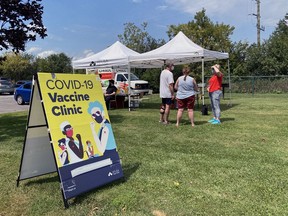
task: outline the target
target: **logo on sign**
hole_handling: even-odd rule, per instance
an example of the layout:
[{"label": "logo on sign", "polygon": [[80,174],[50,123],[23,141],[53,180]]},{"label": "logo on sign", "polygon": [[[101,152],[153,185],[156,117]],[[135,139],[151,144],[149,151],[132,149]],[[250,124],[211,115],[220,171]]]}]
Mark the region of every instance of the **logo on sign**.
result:
[{"label": "logo on sign", "polygon": [[111,176],[116,175],[120,173],[119,169],[115,170],[114,170],[108,173],[108,176]]}]

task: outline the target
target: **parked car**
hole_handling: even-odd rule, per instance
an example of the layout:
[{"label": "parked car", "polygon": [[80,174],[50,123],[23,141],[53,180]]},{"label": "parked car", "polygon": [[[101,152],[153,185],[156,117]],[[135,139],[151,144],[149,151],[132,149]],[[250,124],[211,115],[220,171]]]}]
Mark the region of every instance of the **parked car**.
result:
[{"label": "parked car", "polygon": [[30,82],[30,80],[20,80],[16,82],[14,86],[15,89],[19,87],[25,83]]},{"label": "parked car", "polygon": [[0,77],[0,80],[4,80],[11,81],[11,79],[6,77]]},{"label": "parked car", "polygon": [[32,83],[33,82],[29,81],[23,84],[19,87],[15,89],[14,98],[17,103],[17,104],[22,105],[26,103],[29,103],[30,101],[31,93]]},{"label": "parked car", "polygon": [[14,87],[12,83],[13,82],[11,82],[7,80],[0,80],[0,94],[5,93],[11,94],[11,96],[14,92]]}]

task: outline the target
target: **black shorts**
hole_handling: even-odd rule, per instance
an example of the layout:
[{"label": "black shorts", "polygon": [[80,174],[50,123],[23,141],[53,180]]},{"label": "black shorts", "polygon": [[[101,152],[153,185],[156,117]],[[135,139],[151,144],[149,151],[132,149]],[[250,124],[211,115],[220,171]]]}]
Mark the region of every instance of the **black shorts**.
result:
[{"label": "black shorts", "polygon": [[172,99],[170,98],[162,98],[162,104],[167,105],[165,104],[170,105],[172,104]]}]

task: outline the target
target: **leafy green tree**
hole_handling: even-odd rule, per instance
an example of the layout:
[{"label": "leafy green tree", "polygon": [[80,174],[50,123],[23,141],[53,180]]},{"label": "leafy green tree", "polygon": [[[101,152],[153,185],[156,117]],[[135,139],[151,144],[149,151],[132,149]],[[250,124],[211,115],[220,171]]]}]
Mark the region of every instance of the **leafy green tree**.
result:
[{"label": "leafy green tree", "polygon": [[230,66],[232,75],[243,76],[250,75],[250,72],[248,72],[247,67],[246,61],[247,59],[247,50],[249,46],[249,44],[248,42],[244,42],[240,41],[238,42],[233,44],[229,53]]},{"label": "leafy green tree", "polygon": [[[229,25],[221,24],[218,23],[214,24],[209,18],[206,14],[206,10],[202,8],[202,10],[196,13],[193,20],[185,24],[174,25],[170,25],[167,33],[170,38],[174,37],[180,30],[189,38],[195,43],[206,49],[211,50],[223,52],[229,52],[233,45],[229,37],[233,34],[234,28]],[[202,69],[201,63],[194,63],[190,65],[194,77],[197,79],[198,83],[201,81],[201,77]],[[206,76],[210,76],[210,67],[212,63],[205,63],[205,70]],[[217,61],[224,67],[222,68],[227,68],[226,63],[228,61]]]},{"label": "leafy green tree", "polygon": [[154,93],[155,93],[159,92],[159,88],[160,78],[161,69],[157,68],[158,69],[147,69],[144,74],[143,72],[141,79],[145,80],[149,82],[150,89],[152,89]]},{"label": "leafy green tree", "polygon": [[58,54],[53,54],[45,58],[37,58],[35,63],[38,72],[44,72],[63,73],[70,73],[73,71],[71,63],[71,58],[69,58],[66,54],[62,53]]},{"label": "leafy green tree", "polygon": [[201,46],[206,49],[224,52],[229,52],[232,45],[232,43],[229,38],[232,34],[235,28],[230,26],[231,25],[226,25],[222,23],[221,24],[217,23],[215,24],[207,17],[205,8],[201,11],[196,13],[193,20],[186,24],[172,25],[169,26],[168,35],[171,38],[175,36],[180,30],[189,38],[195,43]]},{"label": "leafy green tree", "polygon": [[[125,23],[124,26],[125,26],[123,34],[118,35],[119,41],[129,48],[138,52],[141,53],[147,52],[157,48],[166,43],[164,39],[154,39],[147,31],[147,27],[148,25],[145,21],[141,26],[141,27],[136,26],[134,23]],[[140,78],[148,81],[150,85],[150,88],[154,90],[155,91],[157,91],[159,84],[159,69],[136,69],[135,74]]]},{"label": "leafy green tree", "polygon": [[42,38],[47,36],[45,27],[42,22],[43,6],[39,3],[42,0],[1,0],[0,3],[0,50],[7,49],[11,48],[14,52],[25,51],[25,44],[29,41],[35,41],[38,34]]},{"label": "leafy green tree", "polygon": [[134,23],[124,23],[125,28],[124,29],[124,33],[118,35],[119,41],[124,44],[124,45],[137,52],[141,53],[149,51],[159,47],[160,46],[166,43],[164,39],[155,39],[151,36],[149,34],[146,29],[148,25],[149,24],[145,22],[141,24],[141,27],[137,27]]},{"label": "leafy green tree", "polygon": [[267,41],[266,45],[267,55],[266,64],[265,64],[263,69],[265,70],[269,70],[271,74],[276,75],[288,75],[288,57],[287,53],[288,47],[288,13],[287,13],[284,19],[280,20],[276,28],[276,29],[272,34]]},{"label": "leafy green tree", "polygon": [[246,62],[246,75],[256,76],[267,75],[269,74],[265,72],[267,71],[263,71],[263,64],[265,61],[265,52],[264,54],[265,49],[265,45],[263,44],[262,43],[259,47],[256,43],[254,43],[247,48]]},{"label": "leafy green tree", "polygon": [[[234,65],[232,66],[233,70],[233,74],[238,75],[266,76],[284,75],[288,75],[288,57],[287,53],[288,47],[288,27],[284,19],[278,23],[278,25],[275,30],[271,35],[268,40],[265,41],[259,46],[252,44],[248,47],[247,44],[241,45],[239,42],[238,46],[234,46],[233,55],[231,56],[236,57],[233,61]],[[239,58],[239,56],[243,56],[245,58]],[[288,15],[286,15],[286,20],[288,17]]]},{"label": "leafy green tree", "polygon": [[234,73],[235,75],[250,76],[266,76],[275,75],[275,65],[271,64],[271,58],[268,57],[268,52],[269,52],[267,44],[267,42],[263,42],[260,46],[254,43],[248,47],[246,48],[245,57],[244,61],[236,62],[235,69],[236,73]]},{"label": "leafy green tree", "polygon": [[31,55],[23,53],[19,54],[11,53],[6,53],[4,58],[5,60],[1,62],[0,66],[0,70],[1,70],[3,76],[8,77],[15,81],[25,79],[32,79],[32,77],[35,71],[32,64],[33,60],[34,57]]}]

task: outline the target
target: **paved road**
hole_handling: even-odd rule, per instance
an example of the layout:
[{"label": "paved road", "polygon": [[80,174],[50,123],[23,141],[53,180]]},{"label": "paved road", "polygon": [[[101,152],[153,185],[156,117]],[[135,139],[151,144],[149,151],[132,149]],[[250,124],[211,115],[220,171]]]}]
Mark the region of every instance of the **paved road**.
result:
[{"label": "paved road", "polygon": [[26,105],[18,105],[14,99],[14,96],[12,95],[0,95],[0,114],[7,113],[22,111],[28,111],[29,109],[29,105],[25,104]]}]

